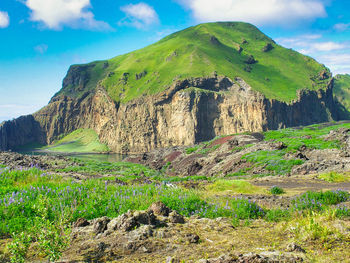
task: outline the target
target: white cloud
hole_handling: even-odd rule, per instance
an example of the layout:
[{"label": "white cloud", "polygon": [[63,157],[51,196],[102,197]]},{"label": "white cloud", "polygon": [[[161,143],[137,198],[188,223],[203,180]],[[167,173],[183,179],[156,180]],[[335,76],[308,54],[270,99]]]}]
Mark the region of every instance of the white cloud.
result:
[{"label": "white cloud", "polygon": [[41,22],[45,24],[48,28],[58,30],[56,29],[61,29],[63,25],[69,26],[75,28],[86,28],[94,30],[109,30],[110,26],[106,23],[102,21],[95,20],[94,15],[91,11],[87,10],[91,7],[90,0],[27,0],[23,3],[31,10],[31,20]]},{"label": "white cloud", "polygon": [[350,47],[349,43],[345,43],[345,42],[342,43],[330,41],[321,41],[322,35],[303,35],[298,37],[290,38],[283,38],[277,39],[275,40],[281,44],[282,45],[291,48],[293,48],[304,54],[308,54],[310,55],[319,52],[327,52],[341,50],[345,49]]},{"label": "white cloud", "polygon": [[0,28],[5,28],[9,26],[10,21],[9,16],[7,12],[0,11]]},{"label": "white cloud", "polygon": [[341,31],[339,32],[345,31],[349,29],[350,29],[350,23],[346,24],[344,23],[340,23],[335,25],[334,26],[333,28],[337,31]]},{"label": "white cloud", "polygon": [[346,74],[344,73],[350,74],[350,52],[348,53],[326,54],[319,57],[320,61],[324,63],[329,67],[330,67],[335,74]]},{"label": "white cloud", "polygon": [[344,49],[348,47],[349,46],[343,43],[339,43],[330,41],[329,42],[325,42],[313,43],[310,45],[311,50],[316,51],[331,51],[340,50]]},{"label": "white cloud", "polygon": [[307,55],[314,57],[319,62],[324,64],[332,70],[332,72],[336,74],[341,73],[350,73],[350,42],[342,42],[324,41],[322,35],[303,35],[298,37],[290,38],[282,38],[275,40],[280,44],[289,48],[295,49],[301,53]]},{"label": "white cloud", "polygon": [[153,7],[149,6],[148,4],[144,3],[140,2],[142,3],[135,4],[131,4],[124,6],[123,6],[119,9],[126,14],[125,18],[119,22],[119,25],[128,25],[133,26],[137,28],[144,28],[153,24],[159,23],[159,19],[157,14]]},{"label": "white cloud", "polygon": [[176,0],[191,10],[195,19],[201,22],[220,21],[240,21],[252,23],[259,26],[269,24],[275,24],[279,25],[290,26],[291,24],[300,23],[306,20],[312,20],[319,17],[325,17],[326,13],[325,6],[322,0],[214,0]]},{"label": "white cloud", "polygon": [[41,44],[34,47],[34,49],[35,51],[41,54],[47,53],[46,52],[48,48],[48,45],[44,44]]}]

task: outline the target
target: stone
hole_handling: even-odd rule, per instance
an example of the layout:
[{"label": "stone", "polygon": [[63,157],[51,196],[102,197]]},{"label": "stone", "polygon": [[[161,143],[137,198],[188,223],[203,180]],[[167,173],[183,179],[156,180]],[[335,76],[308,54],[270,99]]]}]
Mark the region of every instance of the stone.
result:
[{"label": "stone", "polygon": [[295,252],[306,253],[306,252],[302,247],[295,243],[291,243],[290,245],[289,243],[286,249],[287,252]]},{"label": "stone", "polygon": [[160,201],[157,202],[152,204],[149,209],[152,210],[155,215],[168,216],[170,211],[170,209],[166,206],[165,205],[165,204]]},{"label": "stone", "polygon": [[269,52],[270,51],[274,48],[272,44],[270,43],[268,43],[263,47],[262,51],[265,52]]},{"label": "stone", "polygon": [[83,218],[79,218],[74,224],[73,227],[84,227],[90,225],[89,221]]},{"label": "stone", "polygon": [[153,213],[154,212],[149,210],[147,211],[134,211],[136,212],[129,211],[126,213],[110,221],[107,227],[109,232],[111,232],[116,230],[129,231],[134,230],[141,226],[142,225],[150,225],[155,226],[160,223],[159,222]]},{"label": "stone", "polygon": [[174,223],[178,223],[182,224],[185,223],[184,217],[175,211],[172,211],[169,215],[169,219],[168,217],[169,222]]},{"label": "stone", "polygon": [[107,226],[110,221],[111,220],[107,217],[101,217],[103,218],[99,218],[94,221],[93,226],[93,230],[95,234],[99,234],[104,232],[107,228]]},{"label": "stone", "polygon": [[186,234],[186,240],[190,243],[198,244],[197,243],[199,242],[200,238],[197,234]]}]

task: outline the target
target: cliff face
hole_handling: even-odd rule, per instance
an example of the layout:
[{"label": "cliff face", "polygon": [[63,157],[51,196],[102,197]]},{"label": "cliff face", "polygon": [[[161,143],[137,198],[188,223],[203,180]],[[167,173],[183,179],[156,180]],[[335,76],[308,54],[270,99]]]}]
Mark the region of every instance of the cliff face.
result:
[{"label": "cliff face", "polygon": [[0,124],[0,150],[7,150],[14,149],[19,146],[37,142],[43,143],[44,132],[41,127],[39,122],[35,120],[35,118],[31,115],[26,116],[22,116],[14,120],[10,121],[6,121]]},{"label": "cliff face", "polygon": [[7,150],[32,142],[37,142],[49,144],[61,134],[67,134],[79,128],[91,128],[95,130],[103,143],[107,143],[112,151],[125,153],[150,151],[155,148],[177,145],[190,145],[203,140],[208,140],[220,135],[251,131],[260,131],[285,127],[304,125],[338,119],[336,106],[333,100],[333,80],[326,90],[299,92],[298,99],[288,104],[280,101],[267,99],[261,94],[253,90],[240,77],[233,80],[223,77],[214,76],[209,78],[199,78],[176,82],[164,92],[153,96],[144,96],[127,103],[118,105],[110,98],[104,88],[99,85],[95,91],[88,92],[79,98],[73,98],[62,95],[58,95],[51,100],[49,104],[37,113],[0,124],[0,149]]}]

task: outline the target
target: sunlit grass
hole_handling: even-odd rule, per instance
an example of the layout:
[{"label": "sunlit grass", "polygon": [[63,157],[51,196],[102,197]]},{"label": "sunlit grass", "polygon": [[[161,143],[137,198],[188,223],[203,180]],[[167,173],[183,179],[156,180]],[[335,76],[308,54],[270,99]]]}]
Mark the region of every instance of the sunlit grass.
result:
[{"label": "sunlit grass", "polygon": [[350,173],[346,173],[328,172],[330,173],[321,174],[317,176],[319,179],[332,183],[336,183],[349,182],[350,180]]},{"label": "sunlit grass", "polygon": [[232,193],[239,194],[262,194],[267,192],[265,188],[260,187],[252,185],[250,182],[243,180],[222,180],[220,179],[209,185],[205,188],[210,192],[207,193],[224,194]]}]

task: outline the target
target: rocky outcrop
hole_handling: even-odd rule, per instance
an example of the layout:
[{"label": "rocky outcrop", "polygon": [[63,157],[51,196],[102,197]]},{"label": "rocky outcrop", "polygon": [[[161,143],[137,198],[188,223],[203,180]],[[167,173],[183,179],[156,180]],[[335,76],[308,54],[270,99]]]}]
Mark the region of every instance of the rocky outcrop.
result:
[{"label": "rocky outcrop", "polygon": [[[98,85],[96,89],[85,93],[76,98],[59,94],[52,99],[49,104],[37,113],[11,121],[3,123],[0,127],[0,149],[6,150],[35,141],[48,144],[63,134],[67,134],[79,128],[91,128],[95,130],[103,143],[107,143],[112,151],[126,153],[144,152],[149,150],[177,145],[191,145],[198,142],[212,139],[216,136],[250,131],[251,132],[330,121],[338,119],[336,105],[333,99],[333,80],[326,90],[312,91],[300,91],[296,100],[289,103],[268,99],[261,94],[255,91],[241,78],[231,79],[214,75],[207,78],[194,78],[176,82],[166,91],[156,95],[144,96],[124,104],[118,104],[113,101],[102,86]],[[80,85],[85,85],[84,78],[80,78],[70,72],[64,82],[66,88],[76,82]]]},{"label": "rocky outcrop", "polygon": [[14,149],[18,146],[32,143],[37,142],[43,142],[44,131],[41,128],[40,123],[31,115],[26,116],[22,116],[18,118],[11,121],[6,121],[0,124],[0,150],[5,150]]}]

